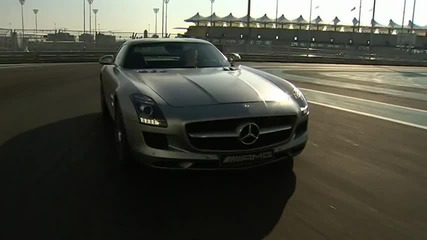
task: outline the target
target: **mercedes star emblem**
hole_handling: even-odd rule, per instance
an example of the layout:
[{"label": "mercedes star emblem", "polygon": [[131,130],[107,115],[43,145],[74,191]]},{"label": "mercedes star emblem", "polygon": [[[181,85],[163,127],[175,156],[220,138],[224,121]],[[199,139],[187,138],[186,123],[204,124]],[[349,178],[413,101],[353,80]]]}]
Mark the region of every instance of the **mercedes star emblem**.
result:
[{"label": "mercedes star emblem", "polygon": [[240,141],[245,145],[251,145],[255,143],[258,139],[260,134],[259,126],[254,123],[250,123],[243,125],[240,129],[239,133]]}]

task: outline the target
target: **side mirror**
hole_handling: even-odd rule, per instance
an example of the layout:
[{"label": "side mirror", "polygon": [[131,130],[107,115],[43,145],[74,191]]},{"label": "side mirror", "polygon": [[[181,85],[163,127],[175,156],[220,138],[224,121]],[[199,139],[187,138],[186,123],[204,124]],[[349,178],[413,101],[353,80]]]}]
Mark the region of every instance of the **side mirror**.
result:
[{"label": "side mirror", "polygon": [[229,62],[232,64],[235,62],[241,61],[241,56],[239,54],[235,53],[230,53],[228,57]]},{"label": "side mirror", "polygon": [[112,55],[106,55],[104,56],[99,59],[99,63],[102,65],[112,65],[114,62],[114,56]]}]

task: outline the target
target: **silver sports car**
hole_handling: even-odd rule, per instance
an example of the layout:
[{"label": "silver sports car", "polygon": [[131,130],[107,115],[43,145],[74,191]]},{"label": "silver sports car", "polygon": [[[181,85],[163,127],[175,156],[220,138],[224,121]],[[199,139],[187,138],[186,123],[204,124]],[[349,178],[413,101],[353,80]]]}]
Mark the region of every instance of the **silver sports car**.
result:
[{"label": "silver sports car", "polygon": [[101,103],[103,114],[114,119],[118,158],[123,163],[139,162],[154,168],[183,169],[231,169],[252,167],[290,158],[301,153],[307,143],[308,107],[307,102],[300,90],[286,80],[259,70],[244,66],[237,66],[236,61],[240,60],[239,54],[230,54],[228,59],[212,44],[201,39],[149,39],[128,41],[122,45],[115,56],[104,56],[99,60],[103,66],[100,76]]}]

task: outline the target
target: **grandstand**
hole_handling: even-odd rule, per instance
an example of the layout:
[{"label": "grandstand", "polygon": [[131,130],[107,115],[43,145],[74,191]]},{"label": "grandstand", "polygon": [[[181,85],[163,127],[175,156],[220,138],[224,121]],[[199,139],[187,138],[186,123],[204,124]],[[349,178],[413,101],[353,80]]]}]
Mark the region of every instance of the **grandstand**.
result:
[{"label": "grandstand", "polygon": [[406,26],[401,26],[391,19],[387,25],[373,21],[371,26],[360,25],[358,20],[354,18],[351,25],[345,24],[337,17],[329,21],[325,20],[318,16],[311,21],[304,19],[302,15],[295,19],[289,20],[283,15],[276,19],[272,19],[266,14],[258,18],[250,18],[249,29],[246,16],[240,18],[236,17],[231,13],[223,17],[219,17],[214,13],[210,16],[204,17],[197,13],[192,17],[184,21],[195,24],[190,26],[185,36],[207,39],[215,43],[226,44],[247,41],[256,41],[269,44],[282,45],[304,46],[309,43],[318,47],[357,46],[399,47],[423,49],[427,49],[427,26],[421,26],[413,24],[410,20]]}]

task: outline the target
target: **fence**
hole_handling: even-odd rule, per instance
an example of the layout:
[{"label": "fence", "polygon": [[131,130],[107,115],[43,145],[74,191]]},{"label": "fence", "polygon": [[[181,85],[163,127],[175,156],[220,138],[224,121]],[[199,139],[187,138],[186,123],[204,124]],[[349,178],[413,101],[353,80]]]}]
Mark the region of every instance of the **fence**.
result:
[{"label": "fence", "polygon": [[[263,62],[280,62],[303,63],[331,63],[354,64],[390,65],[417,66],[427,66],[427,58],[423,59],[412,58],[404,59],[385,57],[378,55],[367,54],[363,55],[337,55],[329,54],[323,55],[320,53],[307,55],[298,53],[276,54],[264,54],[258,53],[256,54],[241,54],[242,61]],[[114,54],[112,51],[92,51],[88,52],[0,52],[0,63],[18,64],[21,63],[36,63],[81,62],[97,62],[99,58],[105,55]]]},{"label": "fence", "polygon": [[105,55],[114,54],[113,52],[58,52],[0,52],[0,64],[3,63],[17,64],[18,63],[45,63],[68,62],[98,62],[99,58]]}]

